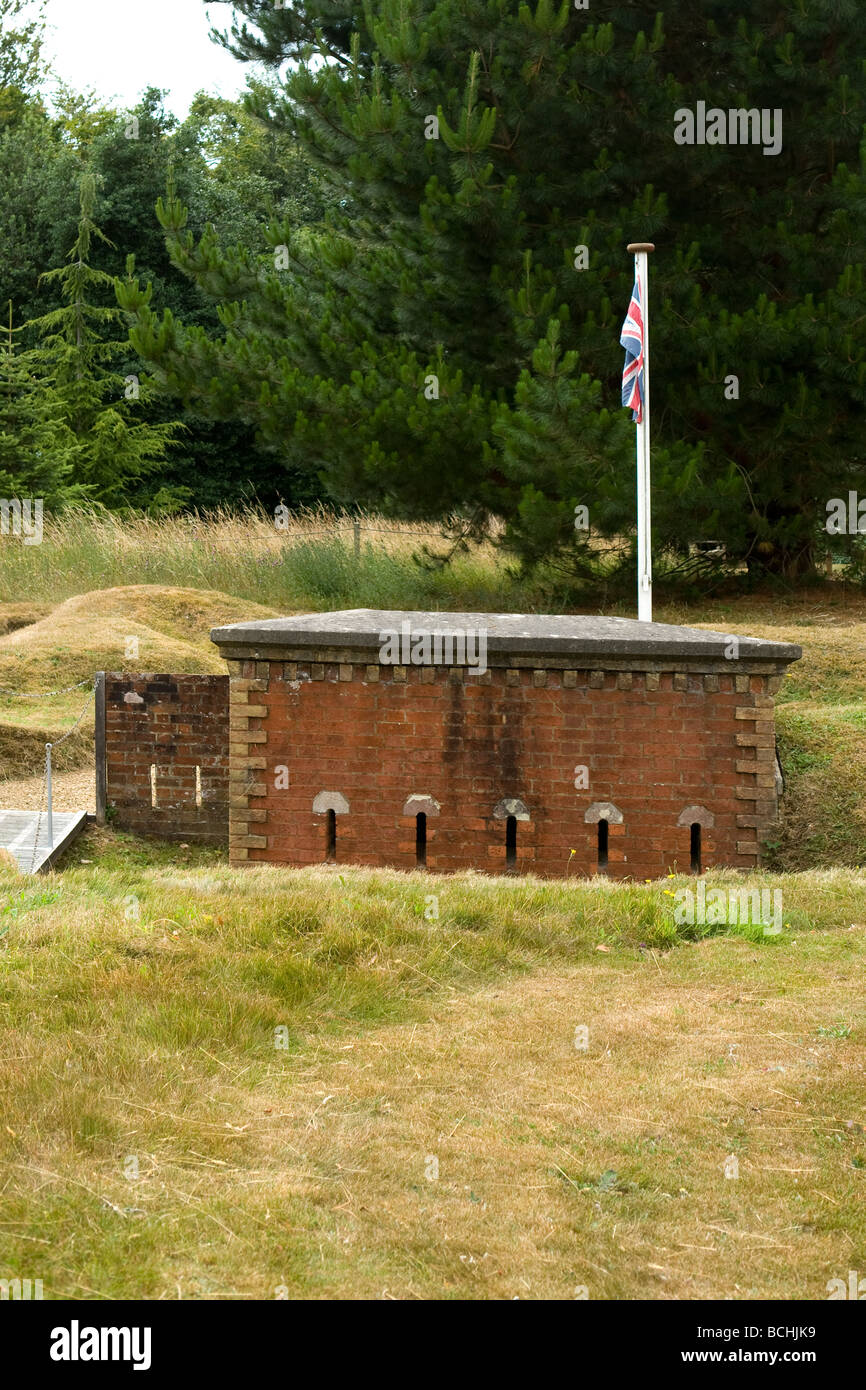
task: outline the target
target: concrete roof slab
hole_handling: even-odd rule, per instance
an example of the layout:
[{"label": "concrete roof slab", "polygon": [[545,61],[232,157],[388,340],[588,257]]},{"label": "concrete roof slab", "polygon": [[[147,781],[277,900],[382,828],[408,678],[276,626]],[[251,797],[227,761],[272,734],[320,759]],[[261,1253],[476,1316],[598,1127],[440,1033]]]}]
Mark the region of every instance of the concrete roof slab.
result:
[{"label": "concrete roof slab", "polygon": [[[729,657],[733,634],[618,617],[353,609],[238,623],[213,629],[210,637],[218,646],[249,647],[251,657],[256,647],[318,648],[327,647],[377,650],[390,634],[484,634],[488,655],[533,654],[564,657],[675,658],[691,661]],[[738,660],[796,661],[802,656],[801,646],[749,637],[736,636]],[[736,670],[737,658],[730,660]]]}]

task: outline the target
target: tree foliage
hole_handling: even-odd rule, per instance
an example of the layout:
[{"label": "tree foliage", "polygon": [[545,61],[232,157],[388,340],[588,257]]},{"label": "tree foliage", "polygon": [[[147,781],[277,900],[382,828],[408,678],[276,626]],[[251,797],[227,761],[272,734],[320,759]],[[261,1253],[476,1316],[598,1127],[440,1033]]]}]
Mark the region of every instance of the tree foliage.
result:
[{"label": "tree foliage", "polygon": [[[94,221],[95,176],[87,169],[80,180],[80,213],[75,240],[63,265],[43,273],[44,281],[57,284],[63,304],[40,317],[31,325],[41,337],[40,350],[30,354],[31,361],[44,364],[44,378],[50,383],[54,406],[73,440],[70,479],[79,494],[112,507],[135,500],[135,490],[144,478],[159,472],[180,425],[176,423],[152,423],[136,417],[136,407],[146,396],[146,385],[133,374],[124,379],[112,366],[126,349],[124,343],[109,336],[112,327],[122,315],[116,307],[98,303],[113,289],[113,277],[91,265],[92,243],[108,241]],[[162,506],[185,500],[185,493],[160,488]]]},{"label": "tree foliage", "polygon": [[[253,238],[230,250],[188,228],[184,198],[168,196],[159,209],[174,263],[218,303],[223,336],[217,339],[128,286],[120,300],[134,318],[132,342],[160,379],[203,414],[250,422],[284,467],[317,479],[338,502],[372,501],[412,515],[440,515],[454,508],[506,518],[510,543],[529,561],[554,552],[586,561],[571,524],[575,505],[588,504],[594,533],[617,534],[634,520],[632,434],[619,403],[619,331],[633,282],[627,241],[654,240],[651,301],[655,540],[679,551],[701,535],[724,540],[731,555],[793,575],[807,568],[820,537],[825,499],[864,482],[861,422],[866,376],[862,334],[866,38],[856,0],[746,0],[733,15],[726,0],[689,6],[656,0],[595,0],[584,9],[551,0],[384,0],[378,5],[312,0],[277,9],[269,0],[236,0],[237,21],[222,39],[240,58],[286,67],[278,88],[254,89],[247,105],[266,125],[296,141],[328,189],[329,216],[321,229],[276,216],[267,233],[268,250]],[[673,139],[678,110],[712,108],[782,112],[782,150],[768,155],[761,143],[680,145]]]}]

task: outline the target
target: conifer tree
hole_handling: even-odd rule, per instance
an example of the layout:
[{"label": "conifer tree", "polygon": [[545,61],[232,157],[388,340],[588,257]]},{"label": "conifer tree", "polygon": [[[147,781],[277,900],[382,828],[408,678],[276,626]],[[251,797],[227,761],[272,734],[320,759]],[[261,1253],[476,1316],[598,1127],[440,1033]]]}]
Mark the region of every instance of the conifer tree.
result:
[{"label": "conifer tree", "polygon": [[126,344],[112,336],[121,310],[95,301],[113,287],[114,278],[90,264],[93,239],[106,240],[93,219],[96,192],[93,172],[85,169],[80,181],[80,213],[76,238],[64,265],[43,273],[42,281],[58,285],[63,304],[32,322],[42,341],[31,355],[53,382],[54,397],[63,421],[75,439],[71,478],[79,493],[108,506],[157,501],[164,508],[183,502],[187,490],[162,488],[157,478],[180,426],[173,422],[155,424],[135,418],[148,394],[148,383],[131,374],[125,378],[111,366],[128,351]]},{"label": "conifer tree", "polygon": [[72,498],[69,482],[75,450],[75,440],[63,417],[63,410],[52,380],[44,374],[44,364],[38,353],[20,351],[16,342],[10,301],[8,326],[0,339],[0,495],[4,498],[42,498],[46,505],[55,507]]},{"label": "conifer tree", "polygon": [[[236,0],[239,20],[223,41],[244,59],[288,65],[279,100],[250,99],[263,120],[294,135],[327,180],[337,212],[319,233],[275,221],[267,242],[223,254],[212,237],[191,238],[180,197],[166,198],[158,210],[176,263],[219,302],[225,337],[218,342],[156,310],[134,284],[121,291],[121,303],[134,316],[133,343],[159,379],[216,418],[250,420],[286,466],[318,474],[330,496],[433,517],[455,508],[505,517],[510,541],[528,560],[555,553],[586,561],[573,527],[574,507],[588,504],[595,533],[622,534],[634,520],[634,446],[620,400],[620,329],[632,287],[631,239],[657,243],[652,266],[653,516],[655,548],[684,549],[697,537],[721,539],[732,558],[792,576],[805,572],[821,544],[826,499],[866,483],[861,421],[866,392],[863,200],[866,192],[866,37],[856,0],[746,0],[732,13],[728,1],[594,0],[590,3],[383,0],[374,7],[343,0],[302,0],[277,9],[269,0]],[[754,111],[738,144],[685,125],[701,111]]]}]

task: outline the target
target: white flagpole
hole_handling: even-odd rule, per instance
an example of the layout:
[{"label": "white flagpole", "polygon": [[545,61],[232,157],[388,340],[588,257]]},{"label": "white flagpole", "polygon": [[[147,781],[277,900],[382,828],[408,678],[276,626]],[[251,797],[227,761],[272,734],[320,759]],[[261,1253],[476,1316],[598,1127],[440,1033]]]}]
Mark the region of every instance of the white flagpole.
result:
[{"label": "white flagpole", "polygon": [[656,249],[652,243],[630,243],[626,249],[635,256],[635,276],[640,288],[641,311],[643,322],[644,366],[644,384],[643,419],[636,426],[637,505],[637,554],[638,620],[652,622],[651,508],[650,463],[650,403],[649,360],[648,253]]}]

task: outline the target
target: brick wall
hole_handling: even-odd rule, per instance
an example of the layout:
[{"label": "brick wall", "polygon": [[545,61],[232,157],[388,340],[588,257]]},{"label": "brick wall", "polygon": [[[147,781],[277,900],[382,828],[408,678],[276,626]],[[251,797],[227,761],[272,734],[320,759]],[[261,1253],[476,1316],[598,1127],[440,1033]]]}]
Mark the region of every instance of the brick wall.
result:
[{"label": "brick wall", "polygon": [[650,669],[565,669],[561,666],[493,668],[481,676],[436,666],[399,667],[335,661],[231,660],[231,857],[234,862],[266,861],[294,865],[321,863],[327,857],[329,809],[335,808],[337,862],[410,869],[416,867],[416,811],[426,809],[428,869],[504,871],[508,814],[516,813],[515,869],[550,875],[592,873],[598,868],[599,820],[608,822],[608,874],[651,878],[691,866],[692,824],[701,824],[701,864],[754,868],[776,814],[773,695],[781,680],[768,662],[763,671],[717,662],[699,672],[634,662]]},{"label": "brick wall", "polygon": [[142,834],[214,844],[226,843],[228,836],[228,762],[229,688],[227,676],[201,675],[104,675],[104,797],[115,825]]}]

